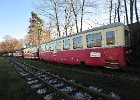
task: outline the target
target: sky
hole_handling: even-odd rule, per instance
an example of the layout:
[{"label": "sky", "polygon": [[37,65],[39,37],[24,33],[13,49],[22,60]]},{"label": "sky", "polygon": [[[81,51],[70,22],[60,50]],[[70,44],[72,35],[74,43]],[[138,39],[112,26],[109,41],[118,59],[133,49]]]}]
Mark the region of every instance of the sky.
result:
[{"label": "sky", "polygon": [[32,4],[32,0],[1,0],[0,5],[0,41],[3,41],[4,36],[9,35],[18,39],[24,39],[24,38],[28,33],[27,34],[28,30],[29,22],[29,18],[31,18]]},{"label": "sky", "polygon": [[[33,11],[34,7],[33,9],[32,2],[36,1],[34,0],[1,0],[0,5],[0,41],[4,41],[3,40],[6,35],[9,35],[18,39],[24,39],[27,34],[28,30],[29,22],[29,18],[31,18],[31,11]],[[94,24],[90,22],[86,21],[86,22],[84,26],[83,28],[88,29],[92,24],[94,27]],[[99,15],[97,15],[97,18],[93,18],[96,16],[92,16],[93,19],[99,19],[96,22],[100,21],[101,22],[102,17],[99,17]],[[103,14],[103,18],[105,17]],[[139,7],[140,7],[140,6],[138,3]],[[87,22],[89,23],[87,24],[86,24]],[[98,8],[100,8],[99,6]],[[101,14],[100,16],[102,16]],[[88,25],[89,27],[87,27]],[[107,17],[108,19],[108,16]]]}]

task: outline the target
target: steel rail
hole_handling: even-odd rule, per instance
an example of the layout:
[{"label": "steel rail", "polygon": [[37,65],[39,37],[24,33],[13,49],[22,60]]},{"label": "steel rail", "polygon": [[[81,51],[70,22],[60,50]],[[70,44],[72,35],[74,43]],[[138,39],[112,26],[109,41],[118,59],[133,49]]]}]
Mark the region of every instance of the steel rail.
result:
[{"label": "steel rail", "polygon": [[61,91],[53,86],[54,85],[49,84],[48,82],[43,80],[30,71],[28,69],[21,67],[23,66],[19,63],[14,61],[15,64],[19,65],[22,69],[26,71],[30,74],[37,78],[38,80],[42,82],[48,86],[49,86],[49,88],[53,91],[54,91],[63,97],[67,100],[73,100],[74,98],[66,93],[62,91]]}]

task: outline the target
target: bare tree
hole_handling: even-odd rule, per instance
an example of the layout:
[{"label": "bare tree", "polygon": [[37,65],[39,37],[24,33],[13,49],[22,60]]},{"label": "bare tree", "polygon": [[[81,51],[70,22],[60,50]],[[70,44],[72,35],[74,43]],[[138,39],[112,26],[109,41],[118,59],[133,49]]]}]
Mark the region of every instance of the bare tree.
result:
[{"label": "bare tree", "polygon": [[66,36],[68,35],[68,29],[70,26],[71,10],[72,10],[71,7],[71,3],[68,1],[66,0],[64,1],[65,5],[65,10],[64,8],[65,14],[65,23],[64,27]]},{"label": "bare tree", "polygon": [[114,22],[116,22],[117,10],[117,4],[115,2],[115,6],[114,17]]},{"label": "bare tree", "polygon": [[77,32],[76,30],[77,34],[79,32],[78,23],[78,12],[79,10],[77,4],[78,3],[77,0],[75,1],[71,0],[72,9],[75,19],[74,18],[75,22]]},{"label": "bare tree", "polygon": [[136,21],[139,22],[139,20],[137,8],[137,0],[134,0],[135,8]]},{"label": "bare tree", "polygon": [[134,0],[130,0],[130,24],[134,23],[133,22],[133,10]]},{"label": "bare tree", "polygon": [[113,8],[112,7],[113,3],[112,5],[112,0],[109,1],[110,6],[109,9],[110,7],[109,12],[109,23],[111,23],[112,14],[112,10]]},{"label": "bare tree", "polygon": [[120,0],[118,0],[118,4],[117,11],[118,18],[118,22],[120,22]]},{"label": "bare tree", "polygon": [[39,14],[45,16],[48,20],[48,22],[51,18],[53,24],[55,25],[51,26],[51,28],[56,28],[56,32],[55,32],[57,37],[60,37],[61,36],[60,27],[60,17],[61,13],[60,15],[61,9],[59,8],[61,8],[63,4],[62,4],[61,0],[41,0],[42,3],[37,3],[35,6],[35,7]]},{"label": "bare tree", "polygon": [[[83,29],[83,20],[84,20],[83,18],[84,14],[88,14],[90,13],[86,13],[85,8],[89,9],[89,7],[93,9],[95,6],[92,4],[89,3],[92,1],[80,0],[40,0],[43,1],[43,4],[39,3],[36,5],[36,7],[39,12],[39,14],[44,15],[45,15],[45,16],[47,20],[48,21],[52,20],[51,23],[52,26],[51,27],[52,29],[50,30],[54,30],[53,32],[54,34],[56,29],[58,36],[58,37],[62,36],[62,32],[64,36],[65,35],[71,34],[71,31],[73,34],[73,30],[75,26],[76,32],[77,33],[79,32],[79,28],[80,26],[80,31],[84,30]],[[92,13],[94,13],[93,11]],[[49,23],[48,25],[50,25]],[[93,1],[92,2],[93,4]]]},{"label": "bare tree", "polygon": [[51,1],[54,6],[54,11],[56,20],[56,24],[57,28],[58,36],[61,37],[60,32],[59,20],[58,15],[58,10],[57,9],[59,5],[57,4],[57,0],[53,0]]},{"label": "bare tree", "polygon": [[83,21],[84,9],[85,4],[85,0],[82,1],[81,12],[81,26],[80,31],[82,32]]},{"label": "bare tree", "polygon": [[125,13],[127,25],[129,24],[128,16],[128,12],[127,7],[126,0],[124,0]]}]

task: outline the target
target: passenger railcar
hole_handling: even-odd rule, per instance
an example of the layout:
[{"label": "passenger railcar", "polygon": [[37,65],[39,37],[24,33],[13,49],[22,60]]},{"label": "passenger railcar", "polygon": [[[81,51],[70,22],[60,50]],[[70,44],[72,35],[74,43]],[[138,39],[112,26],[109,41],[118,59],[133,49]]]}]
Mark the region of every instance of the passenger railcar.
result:
[{"label": "passenger railcar", "polygon": [[28,48],[26,48],[23,50],[24,54],[24,58],[30,58],[28,59],[32,58],[32,54],[31,49],[29,46]]},{"label": "passenger railcar", "polygon": [[39,48],[35,46],[34,45],[31,49],[32,57],[32,59],[38,59],[39,57]]},{"label": "passenger railcar", "polygon": [[22,50],[18,50],[14,53],[13,54],[14,57],[21,58],[23,57],[23,50],[21,49]]},{"label": "passenger railcar", "polygon": [[24,58],[34,59],[38,59],[39,55],[38,47],[34,46],[30,47],[29,47],[23,50],[24,54]]},{"label": "passenger railcar", "polygon": [[41,60],[45,60],[46,61],[62,63],[67,64],[74,64],[74,65],[78,64],[82,64],[101,67],[105,67],[114,69],[118,68],[122,69],[125,68],[127,61],[128,57],[127,56],[129,53],[129,49],[128,49],[130,41],[130,37],[128,28],[123,24],[121,23],[111,23],[113,24],[106,25],[88,30],[75,34],[65,37],[48,42],[41,44],[39,48],[39,56]]}]

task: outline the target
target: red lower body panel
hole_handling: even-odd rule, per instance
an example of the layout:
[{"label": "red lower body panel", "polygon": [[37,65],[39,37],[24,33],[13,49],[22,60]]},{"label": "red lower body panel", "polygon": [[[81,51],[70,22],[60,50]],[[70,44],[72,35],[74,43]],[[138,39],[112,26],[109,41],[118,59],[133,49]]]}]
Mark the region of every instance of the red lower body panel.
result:
[{"label": "red lower body panel", "polygon": [[124,68],[126,65],[126,48],[122,47],[119,47],[115,48],[99,48],[91,49],[75,50],[58,51],[56,52],[41,52],[40,55],[40,59],[47,61],[60,63],[69,64],[75,64],[73,65],[84,63],[87,65],[96,66],[96,67],[99,66],[105,67],[103,66],[115,67]]},{"label": "red lower body panel", "polygon": [[28,53],[24,54],[24,58],[34,59],[38,59],[39,57],[38,52],[33,52],[35,53]]}]

